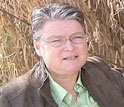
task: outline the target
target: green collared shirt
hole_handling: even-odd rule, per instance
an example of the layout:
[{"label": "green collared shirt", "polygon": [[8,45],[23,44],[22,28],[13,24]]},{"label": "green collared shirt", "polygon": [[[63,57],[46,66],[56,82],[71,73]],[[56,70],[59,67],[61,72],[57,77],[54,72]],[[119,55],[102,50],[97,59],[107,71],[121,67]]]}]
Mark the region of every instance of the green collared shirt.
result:
[{"label": "green collared shirt", "polygon": [[50,85],[52,96],[55,101],[58,105],[60,107],[100,107],[94,99],[89,95],[88,91],[83,85],[81,81],[81,73],[78,74],[80,74],[78,78],[77,83],[76,83],[74,88],[77,93],[78,93],[77,102],[73,103],[72,100],[72,95],[57,83],[53,80],[53,79],[49,74]]}]

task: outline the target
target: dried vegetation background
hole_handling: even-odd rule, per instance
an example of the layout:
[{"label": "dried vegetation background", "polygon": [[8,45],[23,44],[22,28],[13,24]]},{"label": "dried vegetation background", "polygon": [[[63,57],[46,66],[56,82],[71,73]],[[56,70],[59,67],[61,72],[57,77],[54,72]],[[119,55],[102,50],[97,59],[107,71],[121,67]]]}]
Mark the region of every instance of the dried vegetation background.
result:
[{"label": "dried vegetation background", "polygon": [[109,64],[113,67],[124,67],[124,0],[0,0],[0,85],[1,85],[18,76],[23,74],[27,71],[32,68],[34,64],[38,61],[38,57],[36,55],[33,48],[32,41],[31,27],[30,27],[32,8],[38,5],[42,5],[50,2],[61,1],[67,1],[74,5],[79,7],[84,13],[85,17],[85,21],[87,26],[89,46],[89,51],[90,55],[99,55],[108,60]]}]

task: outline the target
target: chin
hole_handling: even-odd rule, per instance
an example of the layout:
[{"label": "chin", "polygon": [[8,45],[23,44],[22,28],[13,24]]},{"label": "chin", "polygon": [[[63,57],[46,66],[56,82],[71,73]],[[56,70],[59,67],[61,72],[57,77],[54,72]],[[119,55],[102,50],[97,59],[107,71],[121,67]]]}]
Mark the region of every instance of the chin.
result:
[{"label": "chin", "polygon": [[74,72],[79,72],[81,68],[82,67],[70,67],[72,68],[68,67],[70,68],[66,67],[65,71],[67,72],[71,72],[69,73]]}]

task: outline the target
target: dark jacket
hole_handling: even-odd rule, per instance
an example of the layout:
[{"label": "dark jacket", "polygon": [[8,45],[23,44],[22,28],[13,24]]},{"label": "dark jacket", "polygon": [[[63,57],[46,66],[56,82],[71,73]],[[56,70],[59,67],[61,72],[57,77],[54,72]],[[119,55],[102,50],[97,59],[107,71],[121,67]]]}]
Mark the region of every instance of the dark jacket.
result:
[{"label": "dark jacket", "polygon": [[[0,107],[57,107],[57,105],[53,99],[50,92],[50,88],[48,76],[45,72],[44,68],[44,64],[42,63],[38,63],[32,70],[28,72],[24,75],[19,77],[8,83],[0,88]],[[96,101],[102,107],[124,107],[124,80],[123,73],[124,69],[117,70],[115,69],[111,69],[101,58],[97,57],[89,57],[85,66],[81,69],[82,77],[82,81],[88,90],[90,94]]]}]

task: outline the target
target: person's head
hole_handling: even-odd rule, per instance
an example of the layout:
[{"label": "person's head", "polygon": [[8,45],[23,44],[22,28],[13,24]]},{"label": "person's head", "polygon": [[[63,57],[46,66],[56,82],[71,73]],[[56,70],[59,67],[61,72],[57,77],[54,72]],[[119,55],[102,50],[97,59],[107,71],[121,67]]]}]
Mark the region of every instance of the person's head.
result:
[{"label": "person's head", "polygon": [[42,7],[34,8],[32,16],[32,29],[33,33],[34,45],[36,51],[38,55],[42,57],[49,71],[52,72],[60,74],[68,74],[73,73],[79,71],[81,67],[85,64],[87,57],[88,52],[87,51],[87,44],[85,38],[85,31],[84,18],[83,14],[79,9],[72,6],[67,3],[55,3]]}]

